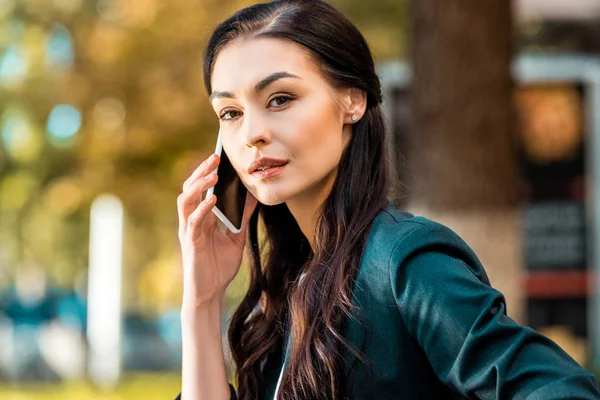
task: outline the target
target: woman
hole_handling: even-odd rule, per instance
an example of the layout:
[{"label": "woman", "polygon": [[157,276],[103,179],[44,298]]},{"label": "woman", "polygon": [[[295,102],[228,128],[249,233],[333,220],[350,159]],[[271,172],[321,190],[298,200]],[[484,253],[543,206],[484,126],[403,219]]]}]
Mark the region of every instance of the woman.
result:
[{"label": "woman", "polygon": [[[182,400],[214,399],[448,399],[462,396],[474,399],[600,399],[595,377],[576,363],[552,341],[506,317],[503,295],[492,288],[475,253],[455,234],[443,225],[395,209],[388,199],[391,177],[380,84],[367,43],[357,29],[340,13],[322,1],[284,0],[247,7],[216,27],[205,53],[204,79],[212,106],[219,119],[224,149],[248,190],[242,234],[219,231],[213,214],[214,196],[202,201],[202,194],[219,179],[213,172],[219,161],[215,154],[201,164],[185,182],[178,203],[181,243],[184,263]],[[229,325],[229,340],[237,370],[237,394],[227,380],[220,330],[220,304],[226,288],[238,272],[246,239],[251,256],[250,288]],[[270,179],[262,179],[247,169],[252,162],[267,157],[279,168]],[[258,221],[265,223],[265,244],[258,241]]]}]

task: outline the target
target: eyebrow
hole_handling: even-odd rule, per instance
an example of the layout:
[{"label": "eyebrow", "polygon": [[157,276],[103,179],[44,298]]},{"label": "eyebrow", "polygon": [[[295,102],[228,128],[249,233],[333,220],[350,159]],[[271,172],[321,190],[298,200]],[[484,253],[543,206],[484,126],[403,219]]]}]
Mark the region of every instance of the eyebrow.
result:
[{"label": "eyebrow", "polygon": [[[280,79],[284,78],[288,78],[303,79],[296,75],[283,71],[281,72],[277,72],[270,75],[258,82],[254,87],[254,92],[258,93],[263,90],[267,87],[272,83]],[[209,96],[209,101],[211,102],[217,98],[228,98],[235,99],[236,97],[232,92],[226,91],[213,91]]]}]

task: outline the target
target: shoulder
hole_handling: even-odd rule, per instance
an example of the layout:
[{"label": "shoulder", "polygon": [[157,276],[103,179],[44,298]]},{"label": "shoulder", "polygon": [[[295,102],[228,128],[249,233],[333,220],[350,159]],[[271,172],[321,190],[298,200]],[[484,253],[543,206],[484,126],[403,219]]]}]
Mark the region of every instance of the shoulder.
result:
[{"label": "shoulder", "polygon": [[[365,252],[365,258],[375,258],[380,262],[385,262],[392,279],[399,274],[417,275],[435,271],[440,268],[455,268],[456,262],[449,261],[460,261],[461,268],[465,268],[479,280],[486,284],[490,284],[487,275],[477,256],[467,243],[455,232],[447,226],[439,222],[398,209],[390,204],[381,211],[374,221]],[[428,261],[427,266],[420,262],[418,268],[410,267],[420,260]]]},{"label": "shoulder", "polygon": [[[372,244],[385,243],[385,260],[379,259],[380,266],[379,273],[385,273],[385,290],[397,306],[406,327],[413,337],[420,337],[424,340],[435,340],[436,334],[448,328],[455,334],[455,338],[464,337],[474,322],[488,306],[496,310],[505,310],[505,302],[502,294],[491,286],[483,266],[473,250],[459,235],[446,225],[422,216],[416,216],[388,207],[378,215],[373,226]],[[424,325],[431,334],[423,339]]]}]

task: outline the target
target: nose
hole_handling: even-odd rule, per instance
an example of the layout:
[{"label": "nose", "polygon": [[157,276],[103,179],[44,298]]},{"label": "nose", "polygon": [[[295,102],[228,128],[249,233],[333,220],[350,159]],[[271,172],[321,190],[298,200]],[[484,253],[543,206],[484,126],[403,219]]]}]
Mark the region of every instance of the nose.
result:
[{"label": "nose", "polygon": [[267,144],[271,142],[271,135],[267,126],[259,117],[255,116],[252,118],[250,118],[246,115],[245,121],[246,125],[246,141],[245,145],[249,148],[255,147]]}]

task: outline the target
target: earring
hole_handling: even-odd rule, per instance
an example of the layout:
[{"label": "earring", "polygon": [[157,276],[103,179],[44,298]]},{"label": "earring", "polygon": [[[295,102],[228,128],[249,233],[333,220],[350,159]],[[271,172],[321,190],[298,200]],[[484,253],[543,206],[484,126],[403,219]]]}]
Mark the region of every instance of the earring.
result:
[{"label": "earring", "polygon": [[355,115],[354,114],[351,118],[352,121],[355,122],[357,121],[358,117]]}]

